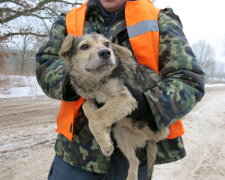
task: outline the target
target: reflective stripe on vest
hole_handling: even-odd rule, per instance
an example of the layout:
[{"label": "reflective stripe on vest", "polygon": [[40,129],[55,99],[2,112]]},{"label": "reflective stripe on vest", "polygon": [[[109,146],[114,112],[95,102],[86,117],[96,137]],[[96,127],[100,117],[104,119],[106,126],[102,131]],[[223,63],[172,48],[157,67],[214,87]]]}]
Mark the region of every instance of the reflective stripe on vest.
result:
[{"label": "reflective stripe on vest", "polygon": [[[148,0],[140,0],[136,1],[127,1],[125,8],[125,16],[129,39],[132,49],[137,60],[140,64],[144,65],[153,69],[158,73],[158,58],[159,38],[158,19],[159,9],[155,8],[153,4]],[[61,107],[57,119],[57,127],[56,131],[62,134],[70,140],[72,140],[73,132],[73,128],[78,112],[82,105],[85,100],[86,99],[80,98],[76,101],[72,102],[68,102],[62,101]],[[66,26],[68,34],[72,34],[76,37],[77,36],[83,35],[85,18],[86,10],[87,6],[87,2],[78,8],[74,8],[67,14],[66,19]],[[184,129],[181,121],[179,120],[170,126],[170,133],[167,138],[171,139],[175,138],[184,134]],[[137,14],[139,16],[133,16]]]},{"label": "reflective stripe on vest", "polygon": [[132,26],[127,27],[128,32],[129,36],[129,38],[133,38],[148,32],[153,31],[159,31],[158,24],[159,23],[155,20],[145,20],[147,21],[143,21]]}]

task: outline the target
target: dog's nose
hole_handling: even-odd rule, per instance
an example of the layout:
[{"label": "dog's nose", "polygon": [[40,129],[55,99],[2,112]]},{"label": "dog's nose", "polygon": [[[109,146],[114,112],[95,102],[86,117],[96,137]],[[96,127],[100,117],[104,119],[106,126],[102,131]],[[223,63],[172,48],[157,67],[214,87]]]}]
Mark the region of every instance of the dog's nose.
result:
[{"label": "dog's nose", "polygon": [[111,55],[111,52],[107,49],[101,49],[101,51],[100,49],[98,53],[99,57],[100,57],[104,59],[108,59]]}]

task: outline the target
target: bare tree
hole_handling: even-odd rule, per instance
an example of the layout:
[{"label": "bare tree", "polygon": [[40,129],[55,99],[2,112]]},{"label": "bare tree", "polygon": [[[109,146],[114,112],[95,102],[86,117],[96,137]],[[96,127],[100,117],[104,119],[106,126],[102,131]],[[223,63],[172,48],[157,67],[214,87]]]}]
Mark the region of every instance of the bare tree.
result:
[{"label": "bare tree", "polygon": [[4,69],[5,62],[4,55],[5,57],[4,52],[1,53],[0,51],[0,68],[1,70]]},{"label": "bare tree", "polygon": [[215,74],[216,63],[214,50],[213,49],[211,45],[209,44],[204,40],[200,40],[200,41],[193,45],[192,48],[199,64],[200,64],[204,71],[206,75],[207,81],[212,81]]},{"label": "bare tree", "polygon": [[221,62],[218,62],[216,66],[215,75],[217,81],[220,82],[225,82],[225,63]]},{"label": "bare tree", "polygon": [[33,55],[34,57],[34,55],[36,51],[36,46],[34,40],[35,42],[35,37],[30,35],[25,35],[21,37],[22,39],[20,44],[16,42],[15,45],[16,45],[19,52],[18,57],[17,63],[16,64],[17,72],[20,74],[24,75],[29,73],[28,71],[27,73],[27,68],[26,68],[29,64],[29,60],[30,60]]},{"label": "bare tree", "polygon": [[19,53],[18,50],[6,48],[1,48],[0,51],[0,62],[2,62],[0,67],[0,74],[16,74],[16,62],[18,61],[18,57]]},{"label": "bare tree", "polygon": [[[81,2],[74,0],[69,1],[67,0],[1,0],[0,7],[0,42],[6,40],[10,37],[14,36],[23,35],[46,36],[49,30],[49,25],[55,18],[55,17],[77,5],[81,5]],[[34,28],[24,26],[19,28],[17,27],[18,23],[18,18],[22,18],[25,17],[29,17],[28,20],[34,22]]]},{"label": "bare tree", "polygon": [[[11,65],[13,61],[16,66],[16,72],[11,73],[24,74],[30,74],[35,65],[34,62],[34,57],[35,51],[40,48],[40,43],[49,34],[53,21],[62,13],[68,12],[71,8],[81,4],[84,0],[1,0],[0,5],[0,49],[5,51],[0,51],[0,65],[8,67],[9,63],[5,63],[7,59]],[[17,54],[15,57],[11,52],[16,52]],[[16,62],[12,60],[16,58]]]}]

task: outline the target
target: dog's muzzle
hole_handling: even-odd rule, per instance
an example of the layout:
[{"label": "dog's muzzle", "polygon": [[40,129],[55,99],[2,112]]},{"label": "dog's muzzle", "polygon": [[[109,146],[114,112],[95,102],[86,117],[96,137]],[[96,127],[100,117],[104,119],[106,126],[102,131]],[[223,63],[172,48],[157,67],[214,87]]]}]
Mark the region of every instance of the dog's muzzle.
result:
[{"label": "dog's muzzle", "polygon": [[98,57],[92,56],[92,57],[88,64],[85,66],[85,70],[89,72],[99,71],[98,72],[98,73],[106,71],[110,71],[115,65],[115,58],[113,52],[105,48],[103,48],[98,50],[96,56]]},{"label": "dog's muzzle", "polygon": [[100,58],[105,59],[109,59],[111,55],[111,52],[107,49],[102,49],[100,50],[99,50],[98,54]]}]

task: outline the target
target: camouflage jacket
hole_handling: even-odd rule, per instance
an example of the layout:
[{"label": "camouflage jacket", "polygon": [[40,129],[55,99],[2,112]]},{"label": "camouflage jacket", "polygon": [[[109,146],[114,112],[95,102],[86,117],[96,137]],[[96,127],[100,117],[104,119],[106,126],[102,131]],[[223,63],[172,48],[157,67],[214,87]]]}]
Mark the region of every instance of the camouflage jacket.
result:
[{"label": "camouflage jacket", "polygon": [[[171,9],[165,9],[160,11],[159,16],[160,44],[159,57],[160,81],[153,87],[144,93],[151,108],[158,131],[159,130],[173,123],[188,113],[204,95],[204,74],[199,66],[183,32],[182,25],[178,16],[174,14]],[[65,17],[63,15],[57,19],[52,28],[49,39],[39,51],[36,57],[37,61],[36,74],[38,81],[43,90],[49,97],[66,101],[71,101],[75,100],[79,97],[72,89],[70,85],[68,73],[64,69],[64,62],[58,55],[62,42],[67,34],[65,23]],[[88,122],[81,109],[74,128],[73,140],[70,141],[60,134],[58,135],[55,146],[56,154],[68,163],[86,170],[98,173],[106,173],[109,164],[108,160],[104,157],[88,127]],[[125,24],[124,13],[120,14],[109,26],[105,27],[103,18],[95,4],[95,0],[90,0],[87,9],[85,27],[85,33],[97,32],[104,35],[113,42],[127,47],[131,49]],[[179,137],[174,139],[167,139],[158,143],[158,151],[156,164],[166,163],[178,160],[185,156],[185,151],[182,139],[183,138]],[[137,150],[137,155],[143,164],[146,162],[145,150]]]}]

